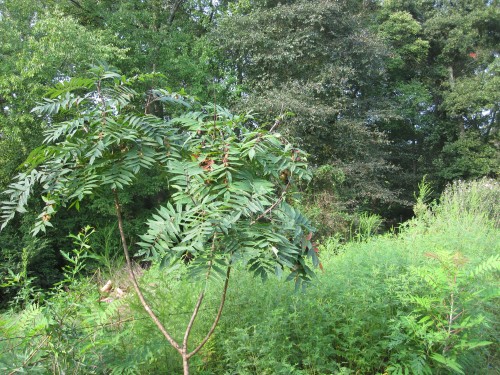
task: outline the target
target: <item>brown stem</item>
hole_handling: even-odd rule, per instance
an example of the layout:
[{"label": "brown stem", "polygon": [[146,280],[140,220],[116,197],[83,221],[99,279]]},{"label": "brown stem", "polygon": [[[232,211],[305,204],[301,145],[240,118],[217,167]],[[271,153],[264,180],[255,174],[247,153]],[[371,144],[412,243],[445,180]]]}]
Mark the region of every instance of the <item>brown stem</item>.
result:
[{"label": "brown stem", "polygon": [[116,213],[118,221],[119,230],[127,266],[128,274],[129,272],[130,279],[142,305],[144,309],[149,315],[155,324],[165,337],[170,344],[184,357],[182,350],[178,343],[172,338],[151,308],[145,299],[141,289],[140,288],[137,281],[133,270],[128,248],[123,228],[123,223],[120,204],[119,201],[119,197],[116,189],[113,189]]},{"label": "brown stem", "polygon": [[195,355],[205,344],[209,339],[213,333],[220,319],[224,306],[226,298],[229,280],[230,278],[231,266],[228,266],[222,295],[220,304],[214,321],[210,329],[205,337],[195,349],[187,355],[187,359],[188,359]]},{"label": "brown stem", "polygon": [[182,355],[183,363],[183,374],[185,375],[189,375],[189,359],[185,353]]},{"label": "brown stem", "polygon": [[264,217],[274,209],[277,205],[281,203],[285,196],[289,187],[290,187],[290,182],[288,182],[284,190],[281,195],[275,203],[274,203],[260,215],[254,220],[249,224],[252,225]]},{"label": "brown stem", "polygon": [[205,294],[205,290],[203,289],[200,294],[194,309],[190,320],[186,328],[182,346],[185,351],[186,354],[187,352],[188,339],[192,328],[192,327],[197,316]]},{"label": "brown stem", "polygon": [[205,286],[202,291],[201,291],[196,304],[189,322],[187,328],[186,326],[185,335],[183,341],[182,348],[184,352],[183,357],[187,354],[188,350],[188,341],[191,330],[195,320],[197,316],[201,305],[204,298],[207,284],[208,280],[210,276],[213,263],[213,259],[216,243],[217,232],[213,235],[211,249],[211,254],[212,258],[209,263],[209,267],[205,279]]}]

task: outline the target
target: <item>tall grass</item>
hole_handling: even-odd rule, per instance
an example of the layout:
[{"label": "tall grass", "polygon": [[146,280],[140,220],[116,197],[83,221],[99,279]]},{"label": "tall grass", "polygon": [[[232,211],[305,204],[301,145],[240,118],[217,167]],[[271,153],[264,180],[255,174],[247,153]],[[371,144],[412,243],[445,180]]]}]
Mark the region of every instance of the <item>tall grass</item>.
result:
[{"label": "tall grass", "polygon": [[[259,374],[291,373],[308,374],[359,373],[363,374],[392,373],[434,374],[439,373],[494,374],[498,369],[498,313],[495,308],[499,301],[498,282],[500,232],[498,224],[500,185],[495,181],[484,180],[475,182],[458,182],[450,186],[443,195],[439,204],[430,204],[420,209],[419,216],[405,225],[397,237],[388,235],[348,244],[341,248],[335,240],[322,249],[324,271],[304,294],[287,294],[289,286],[278,281],[271,281],[259,287],[255,280],[243,278],[233,301],[226,312],[222,333],[217,338],[217,353],[223,353],[223,365],[217,357],[216,373]],[[273,296],[288,296],[278,300]]]}]

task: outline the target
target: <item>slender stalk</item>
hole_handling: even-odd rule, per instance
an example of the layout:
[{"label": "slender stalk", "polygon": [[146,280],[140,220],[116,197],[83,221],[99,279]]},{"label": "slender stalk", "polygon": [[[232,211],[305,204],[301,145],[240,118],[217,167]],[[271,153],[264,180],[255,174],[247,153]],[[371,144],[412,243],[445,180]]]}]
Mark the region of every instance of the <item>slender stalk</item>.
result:
[{"label": "slender stalk", "polygon": [[[206,289],[212,266],[212,259],[209,264],[210,264],[209,268],[206,275],[205,281],[205,285],[201,292],[199,296],[191,317],[189,322],[186,328],[182,346],[186,354],[187,353],[188,341],[191,330],[195,320],[197,316],[201,305],[204,298]],[[212,256],[215,248],[216,234],[215,233],[212,241],[211,252]]]},{"label": "slender stalk", "polygon": [[187,351],[188,339],[193,326],[195,320],[197,316],[205,294],[205,289],[203,289],[200,294],[199,296],[196,304],[189,322],[186,328],[182,346],[186,353],[187,353]]},{"label": "slender stalk", "polygon": [[40,349],[48,339],[49,339],[50,335],[47,335],[44,339],[40,341],[40,342],[37,346],[30,354],[25,360],[21,366],[21,367],[18,368],[10,372],[8,375],[12,375],[16,373],[16,372],[20,372],[29,362],[33,357]]},{"label": "slender stalk", "polygon": [[126,240],[123,228],[123,222],[119,198],[117,191],[114,188],[113,193],[114,193],[115,209],[118,221],[119,230],[121,238],[128,271],[130,279],[142,305],[144,309],[149,315],[155,324],[165,337],[170,344],[183,356],[182,350],[179,344],[172,338],[151,308],[145,299],[142,291],[139,286],[135,276],[129,254],[128,246]]},{"label": "slender stalk", "polygon": [[205,276],[205,285],[201,292],[199,296],[191,317],[189,322],[186,328],[184,337],[182,345],[182,349],[183,367],[184,375],[189,375],[189,366],[188,345],[188,340],[193,326],[196,318],[199,312],[199,310],[204,298],[207,286],[208,281],[211,273],[213,262],[214,251],[215,251],[217,233],[215,233],[212,239],[211,254],[212,258],[209,263],[209,267]]},{"label": "slender stalk", "polygon": [[189,358],[185,355],[183,354],[182,358],[183,360],[183,374],[185,375],[189,375]]},{"label": "slender stalk", "polygon": [[195,349],[187,355],[188,359],[195,355],[205,344],[209,339],[213,333],[220,319],[224,306],[226,298],[229,281],[230,277],[231,267],[229,265],[226,274],[226,276],[220,303],[215,319],[210,329],[205,337]]}]

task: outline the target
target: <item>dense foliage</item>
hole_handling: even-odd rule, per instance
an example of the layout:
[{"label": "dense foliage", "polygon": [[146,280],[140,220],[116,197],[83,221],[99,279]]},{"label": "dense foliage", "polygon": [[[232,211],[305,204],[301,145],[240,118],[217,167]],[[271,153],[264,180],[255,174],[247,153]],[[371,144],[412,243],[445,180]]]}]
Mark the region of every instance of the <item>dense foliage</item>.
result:
[{"label": "dense foliage", "polygon": [[[0,3],[2,73],[0,77],[0,189],[4,190],[18,167],[41,142],[46,124],[30,112],[45,91],[55,83],[83,73],[92,62],[110,61],[129,77],[138,73],[161,72],[144,89],[167,88],[241,111],[253,111],[259,120],[272,126],[310,154],[315,167],[313,181],[304,190],[303,206],[322,235],[338,234],[347,240],[351,228],[359,225],[359,213],[380,214],[389,227],[410,216],[414,191],[424,175],[434,184],[436,195],[450,181],[459,178],[496,177],[500,163],[498,145],[499,104],[498,57],[500,13],[497,1],[464,0],[458,1],[310,1],[228,0],[98,1],[84,0],[40,2],[11,0]],[[42,239],[47,265],[37,255],[42,244],[34,245],[28,233],[30,219],[19,220],[1,234],[0,255],[7,269],[21,263],[20,248],[32,249],[32,267],[41,285],[49,285],[62,276],[51,271],[64,265],[58,249],[71,244],[63,238],[92,219],[109,223],[111,209],[96,204],[86,207],[78,216],[69,214],[54,236]],[[124,197],[124,209],[136,215],[149,212],[157,199],[158,189],[151,184],[137,184],[128,200]],[[159,117],[169,116],[155,101],[148,110]],[[143,228],[135,228],[131,233],[136,237]]]},{"label": "dense foliage", "polygon": [[[498,365],[490,345],[465,352],[472,346],[442,332],[444,312],[427,310],[458,290],[464,292],[462,310],[484,315],[485,321],[471,319],[448,332],[485,329],[487,337],[477,341],[491,341],[494,313],[489,300],[467,284],[471,263],[485,261],[481,235],[466,227],[477,224],[493,255],[497,248],[488,240],[495,230],[464,214],[481,202],[477,215],[498,222],[494,198],[500,163],[500,4],[498,0],[54,0],[48,1],[0,0],[0,308],[23,317],[17,329],[25,331],[30,312],[41,321],[33,330],[42,340],[17,343],[27,351],[4,368],[28,365],[57,373],[70,370],[98,372],[96,365],[118,373],[135,368],[154,372],[178,366],[158,340],[136,334],[139,328],[151,333],[149,323],[135,320],[139,314],[132,301],[98,307],[104,316],[87,315],[89,326],[111,323],[112,331],[91,331],[66,317],[80,313],[79,307],[94,309],[84,290],[123,270],[122,244],[128,244],[133,258],[150,272],[138,270],[142,285],[160,284],[175,292],[171,305],[180,312],[195,297],[177,277],[210,277],[207,294],[222,286],[226,271],[237,263],[263,277],[284,272],[299,282],[312,278],[311,266],[320,265],[313,239],[342,254],[322,262],[339,270],[336,276],[321,276],[307,298],[276,296],[289,288],[271,281],[259,295],[254,280],[233,269],[256,309],[241,315],[241,331],[222,321],[222,337],[209,340],[201,358],[194,360],[200,372],[266,373],[435,372]],[[443,208],[430,209],[425,199],[414,196],[420,185],[430,201],[439,197],[449,183],[491,177],[487,185],[456,185],[443,196]],[[146,290],[145,296],[156,304],[160,318],[172,319],[165,295]],[[455,222],[455,214],[448,217],[450,228],[441,228],[445,214],[435,212],[453,207],[473,222]],[[403,228],[401,237],[360,244],[378,233]],[[274,317],[260,327],[252,320],[259,308]],[[159,264],[176,268],[166,280],[160,280]],[[431,271],[441,275],[434,292],[426,281]],[[201,308],[202,320],[191,337],[201,340],[206,318]],[[134,352],[127,341],[134,333],[144,345]],[[306,316],[317,313],[322,311],[317,329]],[[461,243],[464,233],[468,233],[481,244]],[[487,269],[477,282],[495,282]],[[340,306],[323,288],[349,302]],[[359,284],[349,278],[352,270],[359,266]],[[374,332],[386,332],[383,340],[369,341]],[[324,353],[309,340],[325,340]],[[363,324],[366,310],[374,324]],[[273,326],[282,327],[274,340]],[[358,350],[362,336],[367,347]],[[352,252],[345,242],[355,242]],[[453,279],[446,270],[456,269]],[[93,280],[83,277],[95,271]],[[466,193],[472,197],[451,198]],[[412,255],[400,257],[408,249]]]},{"label": "dense foliage", "polygon": [[[497,181],[483,180],[476,183],[457,183],[447,190],[439,205],[426,203],[424,194],[416,206],[417,218],[405,225],[398,236],[388,235],[343,245],[333,241],[322,246],[324,270],[310,287],[300,293],[292,293],[293,286],[273,277],[264,283],[236,269],[235,283],[229,291],[226,314],[221,318],[220,329],[192,364],[193,373],[202,374],[225,373],[258,374],[350,374],[358,373],[421,374],[471,373],[488,374],[499,366],[498,348],[493,344],[497,341],[498,322],[499,222],[498,202],[500,190]],[[99,274],[75,280],[71,270],[91,265],[93,250],[86,246],[93,233],[86,231],[74,237],[76,248],[67,255],[73,263],[65,272],[65,282],[46,296],[46,302],[28,301],[24,311],[4,313],[0,330],[0,364],[2,371],[23,370],[32,373],[179,373],[181,369],[172,349],[165,347],[161,335],[144,315],[135,296],[128,294],[119,298],[115,292],[105,299],[99,289],[105,280]],[[156,266],[140,277],[147,296],[162,318],[171,321],[176,336],[182,334],[188,306],[197,299],[193,281],[181,277],[187,270],[180,268],[167,276]],[[194,338],[202,337],[217,303],[220,281],[210,285],[207,295],[208,307],[200,311],[201,317],[192,333]],[[119,267],[110,275],[115,286],[126,290],[130,284]]]}]

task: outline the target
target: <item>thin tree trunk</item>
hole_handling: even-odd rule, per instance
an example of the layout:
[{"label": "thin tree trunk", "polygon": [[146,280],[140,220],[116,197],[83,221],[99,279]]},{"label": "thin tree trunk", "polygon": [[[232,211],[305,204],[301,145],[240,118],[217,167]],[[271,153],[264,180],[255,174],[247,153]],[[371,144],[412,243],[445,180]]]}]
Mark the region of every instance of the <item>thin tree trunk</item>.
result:
[{"label": "thin tree trunk", "polygon": [[220,303],[218,310],[213,323],[206,336],[192,352],[188,352],[188,339],[206,292],[202,289],[185,332],[184,338],[181,346],[172,338],[144,298],[142,291],[139,286],[133,270],[128,248],[123,227],[123,221],[118,193],[116,190],[113,190],[116,215],[118,220],[118,225],[128,271],[130,279],[142,305],[160,331],[161,331],[169,343],[178,351],[182,358],[184,375],[189,375],[189,359],[197,353],[202,348],[212,335],[220,319],[222,313],[226,298],[230,275],[231,270],[231,266],[228,266]]},{"label": "thin tree trunk", "polygon": [[209,331],[205,337],[195,349],[187,355],[189,359],[196,354],[205,344],[209,339],[215,330],[216,326],[217,326],[221,316],[224,306],[226,298],[229,281],[230,278],[231,266],[228,266],[224,285],[220,303],[219,308],[214,321]]},{"label": "thin tree trunk", "polygon": [[183,362],[183,374],[185,375],[189,375],[189,359],[186,355],[186,353],[185,352],[182,356]]},{"label": "thin tree trunk", "polygon": [[185,351],[186,354],[187,352],[189,335],[190,335],[195,320],[197,316],[205,294],[205,290],[203,290],[200,294],[194,309],[190,320],[185,331],[185,333],[182,346]]},{"label": "thin tree trunk", "polygon": [[143,307],[150,316],[153,321],[158,328],[162,333],[170,344],[182,355],[183,355],[180,345],[172,338],[151,308],[145,299],[136,279],[132,266],[129,254],[128,246],[126,240],[123,228],[123,222],[119,198],[117,191],[113,190],[114,195],[115,209],[118,221],[119,230],[121,238],[128,271],[131,281],[136,292]]}]

